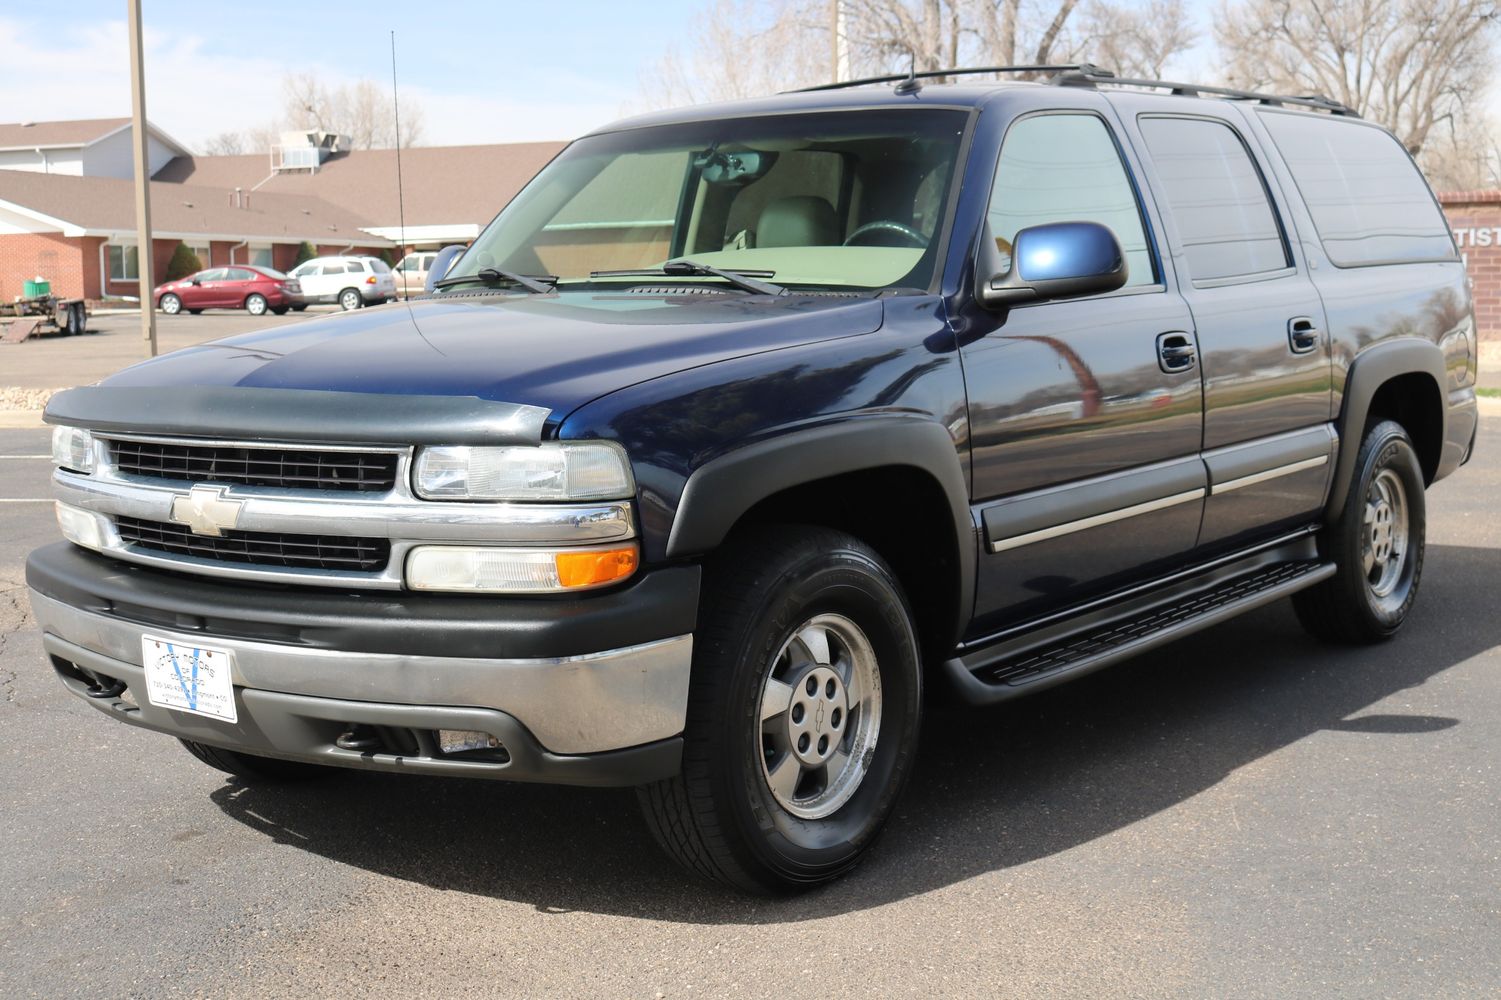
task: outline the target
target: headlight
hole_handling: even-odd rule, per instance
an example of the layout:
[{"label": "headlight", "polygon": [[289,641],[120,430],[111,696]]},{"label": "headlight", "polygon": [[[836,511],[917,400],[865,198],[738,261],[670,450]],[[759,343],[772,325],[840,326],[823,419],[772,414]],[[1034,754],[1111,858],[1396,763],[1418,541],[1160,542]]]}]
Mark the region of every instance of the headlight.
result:
[{"label": "headlight", "polygon": [[628,461],[619,446],[603,442],[568,442],[538,446],[472,447],[430,447],[419,450],[414,467],[414,488],[420,497],[437,500],[496,500],[529,501],[627,499],[635,493]]},{"label": "headlight", "polygon": [[635,571],[639,558],[637,546],[633,543],[602,548],[556,550],[447,545],[425,545],[412,548],[406,563],[406,584],[412,590],[523,593],[552,593],[592,589],[624,579]]},{"label": "headlight", "polygon": [[65,426],[58,426],[53,429],[52,440],[52,459],[54,464],[62,468],[86,474],[94,472],[94,440],[90,432],[80,428]]}]

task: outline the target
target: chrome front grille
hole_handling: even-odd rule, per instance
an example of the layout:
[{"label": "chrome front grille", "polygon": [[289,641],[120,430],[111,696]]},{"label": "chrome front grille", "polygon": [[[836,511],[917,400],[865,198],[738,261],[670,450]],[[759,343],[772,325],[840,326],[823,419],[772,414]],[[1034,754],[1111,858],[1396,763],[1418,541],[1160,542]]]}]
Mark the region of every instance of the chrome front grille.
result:
[{"label": "chrome front grille", "polygon": [[154,551],[200,559],[276,567],[374,573],[385,568],[390,559],[391,547],[387,539],[366,537],[229,530],[218,536],[196,535],[183,525],[120,516],[115,518],[115,527],[122,543]]},{"label": "chrome front grille", "polygon": [[395,486],[399,455],[395,453],[250,446],[216,443],[173,442],[149,439],[118,438],[107,441],[112,463],[120,474],[184,482],[208,482],[276,488],[369,492],[388,492]]},{"label": "chrome front grille", "polygon": [[[399,446],[195,439],[120,433],[96,434],[96,471],[89,476],[61,469],[53,474],[57,497],[65,504],[101,515],[108,522],[96,551],[126,561],[225,579],[376,590],[402,590],[406,556],[416,545],[449,543],[509,546],[590,545],[636,538],[634,508],[629,500],[559,503],[431,501],[415,496],[408,481],[413,449]],[[210,487],[236,514],[219,525],[220,535],[194,533],[179,505],[188,504],[194,487]]]}]

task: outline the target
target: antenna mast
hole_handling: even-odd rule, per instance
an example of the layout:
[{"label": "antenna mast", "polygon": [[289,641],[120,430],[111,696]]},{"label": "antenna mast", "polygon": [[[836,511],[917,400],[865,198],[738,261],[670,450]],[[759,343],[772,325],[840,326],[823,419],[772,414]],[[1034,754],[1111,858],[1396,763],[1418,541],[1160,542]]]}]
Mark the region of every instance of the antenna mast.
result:
[{"label": "antenna mast", "polygon": [[403,191],[401,157],[402,135],[400,130],[399,99],[397,84],[396,47],[394,28],[390,31],[393,90],[393,109],[395,129],[395,139],[399,227],[399,237],[402,253],[406,253]]}]

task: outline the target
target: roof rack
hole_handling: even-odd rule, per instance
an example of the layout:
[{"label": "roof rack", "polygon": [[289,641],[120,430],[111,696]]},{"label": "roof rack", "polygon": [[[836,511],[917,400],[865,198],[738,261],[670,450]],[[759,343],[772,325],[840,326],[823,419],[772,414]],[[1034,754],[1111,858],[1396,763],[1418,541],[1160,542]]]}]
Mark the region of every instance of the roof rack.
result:
[{"label": "roof rack", "polygon": [[1014,73],[1051,74],[1056,78],[1069,73],[1078,74],[1079,79],[1105,79],[1113,76],[1109,71],[1088,63],[1055,65],[1051,64],[953,68],[878,76],[817,85],[793,90],[786,93],[800,93],[833,90],[882,83],[901,83],[912,81],[912,90],[919,89],[918,80],[954,76]]},{"label": "roof rack", "polygon": [[1166,90],[1178,96],[1211,96],[1239,100],[1248,100],[1270,105],[1310,108],[1348,117],[1361,117],[1357,111],[1323,95],[1289,96],[1231,88],[1157,80],[1116,77],[1111,71],[1089,63],[962,67],[870,77],[800,88],[788,93],[802,93],[842,89],[874,84],[896,83],[899,92],[910,93],[921,89],[920,80],[956,76],[1003,74],[1049,74],[1050,82],[1058,85],[1092,87],[1100,85]]},{"label": "roof rack", "polygon": [[1360,118],[1358,111],[1322,95],[1288,96],[1231,88],[1156,80],[1117,77],[1108,71],[1096,71],[1091,67],[1082,67],[1077,70],[1063,72],[1054,77],[1053,82],[1060,85],[1093,87],[1099,84],[1167,90],[1173,95],[1197,97],[1205,95],[1240,100],[1249,100],[1268,105],[1301,107],[1326,111],[1333,114]]}]

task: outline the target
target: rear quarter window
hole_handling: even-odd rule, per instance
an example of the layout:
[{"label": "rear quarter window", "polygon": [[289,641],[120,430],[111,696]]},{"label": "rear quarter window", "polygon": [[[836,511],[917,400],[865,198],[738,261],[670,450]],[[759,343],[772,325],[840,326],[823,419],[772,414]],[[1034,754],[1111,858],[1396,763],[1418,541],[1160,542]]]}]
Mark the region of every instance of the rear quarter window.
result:
[{"label": "rear quarter window", "polygon": [[376,274],[385,274],[390,273],[390,267],[384,261],[377,258],[370,261],[370,265]]},{"label": "rear quarter window", "polygon": [[1392,263],[1452,259],[1456,253],[1445,220],[1424,178],[1406,151],[1390,133],[1369,124],[1342,118],[1262,111],[1264,121],[1307,206],[1326,254],[1336,266],[1347,267]]}]

